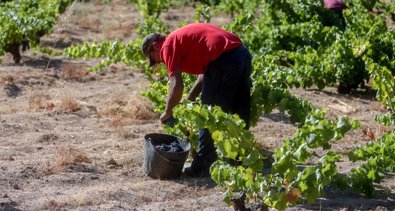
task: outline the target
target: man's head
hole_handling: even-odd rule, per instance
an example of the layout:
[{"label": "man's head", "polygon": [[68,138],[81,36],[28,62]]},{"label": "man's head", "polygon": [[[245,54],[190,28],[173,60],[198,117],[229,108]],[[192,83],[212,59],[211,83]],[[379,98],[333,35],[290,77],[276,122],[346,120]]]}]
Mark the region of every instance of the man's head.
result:
[{"label": "man's head", "polygon": [[161,41],[164,37],[163,35],[156,33],[150,33],[143,39],[141,47],[143,53],[148,59],[148,65],[151,66],[158,62],[156,58],[155,60],[155,56],[159,41]]}]

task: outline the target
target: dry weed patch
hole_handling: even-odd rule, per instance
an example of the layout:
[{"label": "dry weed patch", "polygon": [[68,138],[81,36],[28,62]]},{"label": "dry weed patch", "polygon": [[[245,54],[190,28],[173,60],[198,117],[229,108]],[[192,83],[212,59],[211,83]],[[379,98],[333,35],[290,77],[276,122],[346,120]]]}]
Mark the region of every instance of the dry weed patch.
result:
[{"label": "dry weed patch", "polygon": [[61,147],[56,150],[56,153],[55,166],[64,166],[75,163],[91,163],[91,160],[87,157],[86,153],[83,152],[73,147],[69,146],[67,147]]},{"label": "dry weed patch", "polygon": [[72,201],[70,201],[70,203],[79,205],[80,206],[94,205],[93,204],[93,202],[91,198],[84,193],[78,193],[72,197]]},{"label": "dry weed patch", "polygon": [[96,33],[98,33],[100,28],[101,22],[99,18],[97,17],[87,16],[89,17],[82,18],[80,22],[79,21],[79,26],[84,29],[90,30]]},{"label": "dry weed patch", "polygon": [[89,71],[87,70],[85,65],[81,64],[65,63],[67,64],[63,64],[60,69],[61,69],[62,73],[62,78],[69,80],[75,80],[80,81],[81,79],[82,78],[88,75],[89,75]]},{"label": "dry weed patch", "polygon": [[61,207],[65,206],[64,204],[56,200],[52,199],[48,199],[48,200],[44,206],[42,207],[45,209],[50,209],[52,210],[61,208]]},{"label": "dry weed patch", "polygon": [[44,175],[48,175],[52,174],[66,170],[69,165],[74,164],[88,163],[92,163],[90,159],[88,158],[87,154],[73,147],[69,146],[63,146],[58,148],[57,148],[55,152],[55,159],[53,165],[44,172]]},{"label": "dry weed patch", "polygon": [[8,114],[15,113],[19,110],[18,109],[14,107],[10,108],[12,107],[0,107],[0,114]]},{"label": "dry weed patch", "polygon": [[33,112],[37,112],[43,110],[43,109],[52,110],[54,106],[54,104],[50,102],[47,102],[51,99],[49,95],[39,92],[35,92],[37,93],[33,93],[28,99],[28,111]]},{"label": "dry weed patch", "polygon": [[133,22],[129,21],[125,21],[121,23],[121,25],[120,34],[125,38],[130,37],[130,36],[132,32],[133,26]]},{"label": "dry weed patch", "polygon": [[114,129],[116,133],[118,136],[119,137],[123,139],[126,139],[134,137],[134,134],[123,127],[129,124],[128,120],[122,117],[118,117],[111,120],[111,125]]},{"label": "dry weed patch", "polygon": [[128,97],[126,93],[121,93],[114,97],[104,108],[101,112],[102,115],[112,117],[111,121],[111,125],[114,129],[119,138],[125,139],[132,138],[136,138],[135,134],[124,126],[143,123],[145,121],[152,119],[156,116],[152,109],[147,101],[140,96],[137,92],[134,92],[130,95]]},{"label": "dry weed patch", "polygon": [[106,116],[116,116],[117,119],[121,117],[125,119],[121,121],[115,121],[113,125],[115,126],[125,122],[127,118],[127,124],[135,123],[134,124],[143,122],[144,121],[156,118],[156,114],[153,111],[150,103],[137,92],[132,92],[129,96],[125,93],[121,93],[116,96],[108,103],[105,106],[101,111],[102,114]]},{"label": "dry weed patch", "polygon": [[105,38],[108,39],[114,39],[119,37],[119,33],[114,33],[120,29],[121,29],[121,25],[118,20],[107,20],[102,24],[101,31]]},{"label": "dry weed patch", "polygon": [[60,102],[60,106],[64,111],[69,112],[75,112],[81,109],[81,108],[79,104],[75,98],[71,93],[66,93],[61,97]]}]

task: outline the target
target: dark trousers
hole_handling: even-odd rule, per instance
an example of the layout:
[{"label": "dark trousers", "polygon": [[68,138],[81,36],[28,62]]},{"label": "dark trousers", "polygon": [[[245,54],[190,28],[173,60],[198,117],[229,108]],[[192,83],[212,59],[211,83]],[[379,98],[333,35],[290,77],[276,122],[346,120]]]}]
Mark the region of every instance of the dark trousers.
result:
[{"label": "dark trousers", "polygon": [[343,9],[337,8],[333,8],[328,10],[332,12],[340,19],[340,22],[338,23],[335,22],[337,21],[333,19],[329,21],[329,22],[324,25],[328,26],[332,26],[336,25],[337,26],[341,29],[344,30],[346,27],[346,23],[343,13]]},{"label": "dark trousers", "polygon": [[[246,129],[248,129],[250,125],[250,90],[252,85],[250,76],[252,69],[251,61],[252,57],[247,48],[243,45],[235,49],[222,53],[219,58],[209,63],[209,64],[204,74],[203,84],[201,96],[202,104],[212,105],[216,105],[221,107],[223,111],[233,114],[237,114],[246,122]],[[197,169],[209,168],[212,163],[217,159],[217,156],[213,141],[210,132],[206,129],[200,129],[198,136],[198,153],[191,166]]]}]

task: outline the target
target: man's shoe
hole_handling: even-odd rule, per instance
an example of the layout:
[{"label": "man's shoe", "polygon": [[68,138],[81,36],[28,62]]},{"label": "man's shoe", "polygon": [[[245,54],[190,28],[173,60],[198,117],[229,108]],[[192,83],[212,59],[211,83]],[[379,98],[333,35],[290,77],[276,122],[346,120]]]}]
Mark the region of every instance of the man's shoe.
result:
[{"label": "man's shoe", "polygon": [[198,178],[210,177],[210,174],[208,170],[198,170],[191,167],[188,167],[184,169],[184,174],[189,177]]}]

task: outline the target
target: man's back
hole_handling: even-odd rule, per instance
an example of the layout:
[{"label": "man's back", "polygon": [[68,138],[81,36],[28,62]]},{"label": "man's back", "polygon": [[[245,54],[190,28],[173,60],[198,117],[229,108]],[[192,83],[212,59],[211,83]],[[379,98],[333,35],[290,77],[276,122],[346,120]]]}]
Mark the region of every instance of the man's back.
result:
[{"label": "man's back", "polygon": [[166,65],[170,76],[174,70],[179,68],[184,72],[195,74],[200,74],[204,73],[204,70],[208,63],[218,58],[221,53],[235,48],[241,45],[241,40],[235,35],[211,24],[199,23],[193,23],[195,24],[190,24],[174,31],[167,36],[163,44],[161,51],[161,59]]}]

